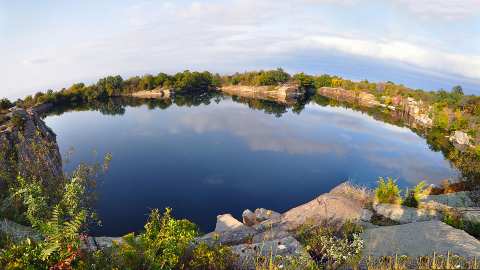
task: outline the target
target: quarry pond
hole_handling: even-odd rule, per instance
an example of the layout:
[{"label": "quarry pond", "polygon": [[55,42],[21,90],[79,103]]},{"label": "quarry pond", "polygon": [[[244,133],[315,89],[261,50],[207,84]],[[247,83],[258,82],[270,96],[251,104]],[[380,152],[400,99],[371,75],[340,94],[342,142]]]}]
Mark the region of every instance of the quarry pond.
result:
[{"label": "quarry pond", "polygon": [[200,100],[152,101],[137,101],[111,100],[103,104],[58,112],[45,117],[46,124],[56,133],[61,153],[68,162],[64,163],[66,171],[72,170],[81,162],[100,162],[104,153],[111,153],[113,157],[109,170],[97,187],[99,197],[96,208],[103,225],[93,230],[94,235],[120,236],[128,232],[141,230],[151,209],[171,207],[176,218],[186,218],[199,225],[201,231],[208,232],[214,228],[216,214],[231,213],[240,219],[243,209],[266,208],[281,212],[306,202],[347,180],[357,184],[374,186],[379,176],[396,178],[401,186],[411,186],[422,180],[436,184],[445,178],[454,179],[459,175],[441,153],[434,151],[423,138],[409,129],[376,120],[364,112],[320,102],[310,101],[300,108],[286,106],[264,101],[248,101],[230,97],[216,96]]}]

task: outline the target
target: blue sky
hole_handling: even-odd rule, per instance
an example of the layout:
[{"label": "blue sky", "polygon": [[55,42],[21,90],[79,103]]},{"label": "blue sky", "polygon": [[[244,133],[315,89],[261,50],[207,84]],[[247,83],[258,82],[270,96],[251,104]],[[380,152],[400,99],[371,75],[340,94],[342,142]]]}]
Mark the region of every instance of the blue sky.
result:
[{"label": "blue sky", "polygon": [[295,0],[285,1],[271,0],[137,1],[122,0],[110,1],[14,1],[0,0],[0,78],[2,82],[0,96],[15,98],[50,88],[57,89],[79,81],[94,82],[100,77],[112,74],[119,74],[125,77],[144,73],[175,72],[187,69],[225,73],[255,69],[282,67],[291,72],[305,71],[313,74],[328,73],[341,75],[354,80],[367,79],[377,81],[389,80],[424,89],[450,88],[456,84],[461,84],[467,92],[480,94],[480,0]]}]

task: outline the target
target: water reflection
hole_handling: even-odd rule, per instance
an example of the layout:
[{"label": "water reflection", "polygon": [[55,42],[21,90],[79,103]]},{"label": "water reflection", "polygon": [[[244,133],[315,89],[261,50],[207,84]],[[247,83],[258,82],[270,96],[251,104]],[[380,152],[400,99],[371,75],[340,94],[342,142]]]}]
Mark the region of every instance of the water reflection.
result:
[{"label": "water reflection", "polygon": [[[162,100],[116,99],[60,109],[45,119],[55,132],[62,152],[73,146],[77,151],[67,169],[73,168],[78,162],[90,159],[92,148],[101,153],[112,152],[113,158],[110,171],[99,188],[100,198],[97,209],[105,225],[94,233],[116,235],[141,229],[149,209],[171,206],[178,217],[186,217],[199,224],[205,232],[213,228],[216,215],[227,212],[240,216],[243,209],[262,207],[283,211],[309,200],[346,180],[372,186],[379,176],[393,176],[404,186],[426,179],[433,183],[446,178],[455,178],[457,173],[444,158],[444,152],[433,151],[424,138],[404,127],[378,121],[374,118],[395,124],[399,120],[382,112],[347,108],[340,104],[318,97],[305,100],[293,106],[271,102],[223,96],[213,92],[198,96],[179,96],[169,101]],[[431,139],[432,135],[421,135]]]}]

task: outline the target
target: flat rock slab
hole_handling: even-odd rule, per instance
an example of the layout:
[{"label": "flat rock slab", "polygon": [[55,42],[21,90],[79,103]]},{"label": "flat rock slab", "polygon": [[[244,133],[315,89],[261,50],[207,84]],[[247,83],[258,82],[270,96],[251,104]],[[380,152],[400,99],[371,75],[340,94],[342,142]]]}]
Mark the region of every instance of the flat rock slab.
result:
[{"label": "flat rock slab", "polygon": [[461,230],[452,227],[440,221],[427,221],[394,226],[380,227],[367,230],[361,235],[365,242],[365,246],[363,256],[372,256],[377,257],[381,256],[406,255],[414,257],[432,255],[434,252],[438,254],[446,254],[450,252],[465,257],[480,257],[480,242],[472,236]]},{"label": "flat rock slab", "polygon": [[432,220],[440,220],[442,217],[441,213],[434,209],[420,209],[402,206],[403,205],[387,204],[378,204],[373,206],[376,213],[390,219],[402,224]]},{"label": "flat rock slab", "polygon": [[475,206],[475,205],[471,199],[470,196],[469,192],[463,191],[464,192],[459,192],[437,195],[430,195],[426,196],[420,200],[423,203],[428,204],[435,203],[451,207],[456,207],[454,208],[463,207],[471,207]]}]

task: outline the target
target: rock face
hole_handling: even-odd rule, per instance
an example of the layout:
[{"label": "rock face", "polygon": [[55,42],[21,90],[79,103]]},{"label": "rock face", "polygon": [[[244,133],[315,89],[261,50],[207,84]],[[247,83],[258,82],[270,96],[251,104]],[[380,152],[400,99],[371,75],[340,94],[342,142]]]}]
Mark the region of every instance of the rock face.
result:
[{"label": "rock face", "polygon": [[154,90],[146,91],[140,91],[129,94],[129,96],[140,98],[149,99],[167,99],[171,97],[173,93],[170,89],[152,89]]},{"label": "rock face", "polygon": [[441,213],[434,209],[420,209],[391,204],[378,204],[373,206],[376,213],[401,224],[433,220],[438,220],[442,218]]},{"label": "rock face", "polygon": [[219,90],[228,94],[237,96],[257,99],[268,100],[286,104],[293,104],[298,97],[302,96],[304,92],[300,90],[298,85],[294,84],[285,84],[278,86],[248,86],[238,85],[222,86]]},{"label": "rock face", "polygon": [[365,244],[363,256],[376,256],[408,255],[413,257],[431,255],[434,251],[437,254],[446,254],[450,252],[466,257],[476,257],[480,256],[480,242],[465,232],[449,226],[439,221],[426,221],[401,225],[375,228],[367,230],[362,234]]},{"label": "rock face", "polygon": [[26,178],[34,177],[40,180],[45,186],[53,185],[63,178],[62,160],[56,140],[56,135],[44,122],[38,115],[35,110],[27,110],[15,108],[9,115],[11,120],[7,128],[0,132],[0,189],[10,179],[14,179],[17,174],[19,174]]},{"label": "rock face", "polygon": [[342,88],[322,87],[317,90],[318,94],[341,101],[349,102],[353,103],[357,103],[363,106],[372,107],[379,106],[380,104],[375,97],[375,96],[369,93],[360,91],[347,90]]}]

